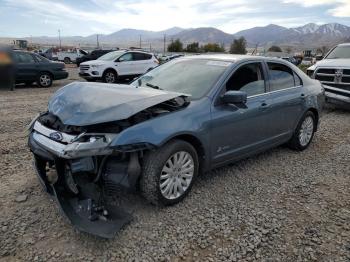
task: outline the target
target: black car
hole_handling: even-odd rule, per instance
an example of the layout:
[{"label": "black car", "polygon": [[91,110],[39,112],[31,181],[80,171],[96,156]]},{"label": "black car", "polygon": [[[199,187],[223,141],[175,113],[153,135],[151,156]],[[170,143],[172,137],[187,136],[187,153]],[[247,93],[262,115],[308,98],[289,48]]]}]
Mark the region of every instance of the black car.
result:
[{"label": "black car", "polygon": [[29,85],[35,82],[41,87],[50,87],[54,80],[59,80],[64,79],[68,77],[68,72],[65,71],[64,63],[51,61],[37,54],[29,52],[21,51],[14,51],[13,56],[15,63],[15,78],[16,84],[23,83]]},{"label": "black car", "polygon": [[76,59],[76,63],[78,67],[81,63],[88,61],[95,60],[104,55],[110,52],[114,51],[116,50],[95,50],[90,53],[81,57],[79,57]]}]

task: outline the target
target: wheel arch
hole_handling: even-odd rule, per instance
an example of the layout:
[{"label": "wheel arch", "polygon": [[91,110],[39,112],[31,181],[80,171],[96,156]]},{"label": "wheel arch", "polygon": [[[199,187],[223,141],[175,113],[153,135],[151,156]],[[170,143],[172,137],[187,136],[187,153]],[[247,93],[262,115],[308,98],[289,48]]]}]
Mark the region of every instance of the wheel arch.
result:
[{"label": "wheel arch", "polygon": [[162,142],[163,145],[173,140],[182,140],[186,142],[187,142],[193,146],[197,153],[199,161],[199,173],[202,173],[203,170],[205,170],[206,164],[207,154],[204,147],[202,142],[199,138],[192,134],[189,134],[185,133],[183,134],[179,134],[172,137],[168,139],[163,143]]},{"label": "wheel arch", "polygon": [[114,71],[118,76],[118,73],[116,69],[111,67],[109,67],[105,69],[104,70],[102,74],[103,77],[104,75],[107,71]]},{"label": "wheel arch", "polygon": [[53,81],[54,79],[54,74],[51,72],[47,70],[42,70],[38,72],[37,76],[38,78],[41,74],[45,73],[49,74],[52,78]]},{"label": "wheel arch", "polygon": [[315,122],[316,126],[316,131],[317,131],[319,120],[319,112],[316,108],[312,107],[310,108],[305,112],[311,111],[309,112],[312,112],[314,114],[316,123]]}]

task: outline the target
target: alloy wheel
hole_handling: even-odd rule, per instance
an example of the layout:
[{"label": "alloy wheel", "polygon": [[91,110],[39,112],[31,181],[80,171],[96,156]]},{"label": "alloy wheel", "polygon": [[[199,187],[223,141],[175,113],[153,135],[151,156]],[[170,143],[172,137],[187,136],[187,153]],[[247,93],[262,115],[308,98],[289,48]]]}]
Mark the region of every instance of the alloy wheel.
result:
[{"label": "alloy wheel", "polygon": [[193,178],[195,166],[194,161],[192,157],[188,152],[184,151],[180,151],[172,155],[166,162],[162,169],[159,184],[161,193],[165,198],[170,200],[178,198],[182,196],[186,191],[189,187]]},{"label": "alloy wheel", "polygon": [[111,72],[107,72],[105,76],[105,79],[107,83],[114,83],[115,81],[115,74]]},{"label": "alloy wheel", "polygon": [[45,75],[41,75],[39,80],[41,85],[42,86],[46,87],[50,85],[51,83],[51,77],[49,75],[43,74]]},{"label": "alloy wheel", "polygon": [[314,121],[312,117],[311,116],[307,116],[304,120],[301,126],[299,134],[299,141],[302,146],[304,146],[308,145],[311,140],[314,130]]}]

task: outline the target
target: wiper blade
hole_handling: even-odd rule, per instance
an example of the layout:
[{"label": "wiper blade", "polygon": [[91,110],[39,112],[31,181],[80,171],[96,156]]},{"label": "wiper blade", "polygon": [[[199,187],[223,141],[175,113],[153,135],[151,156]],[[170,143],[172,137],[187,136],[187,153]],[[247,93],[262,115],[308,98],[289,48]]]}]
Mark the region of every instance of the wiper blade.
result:
[{"label": "wiper blade", "polygon": [[162,90],[159,86],[148,83],[146,83],[146,86],[156,89]]}]

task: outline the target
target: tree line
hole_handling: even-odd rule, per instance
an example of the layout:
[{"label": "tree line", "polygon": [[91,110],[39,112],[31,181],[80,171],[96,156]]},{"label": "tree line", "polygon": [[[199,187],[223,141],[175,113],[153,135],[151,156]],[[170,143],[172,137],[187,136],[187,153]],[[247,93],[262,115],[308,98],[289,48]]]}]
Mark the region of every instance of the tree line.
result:
[{"label": "tree line", "polygon": [[[213,43],[209,43],[200,46],[198,42],[194,42],[186,45],[186,47],[184,47],[183,43],[179,40],[181,39],[176,39],[176,40],[169,44],[167,48],[168,52],[188,52],[192,53],[213,52],[226,52],[225,48],[223,44]],[[244,37],[242,37],[238,39],[234,39],[230,46],[229,52],[232,54],[246,54],[247,52],[246,48],[247,44],[247,43]]]}]

